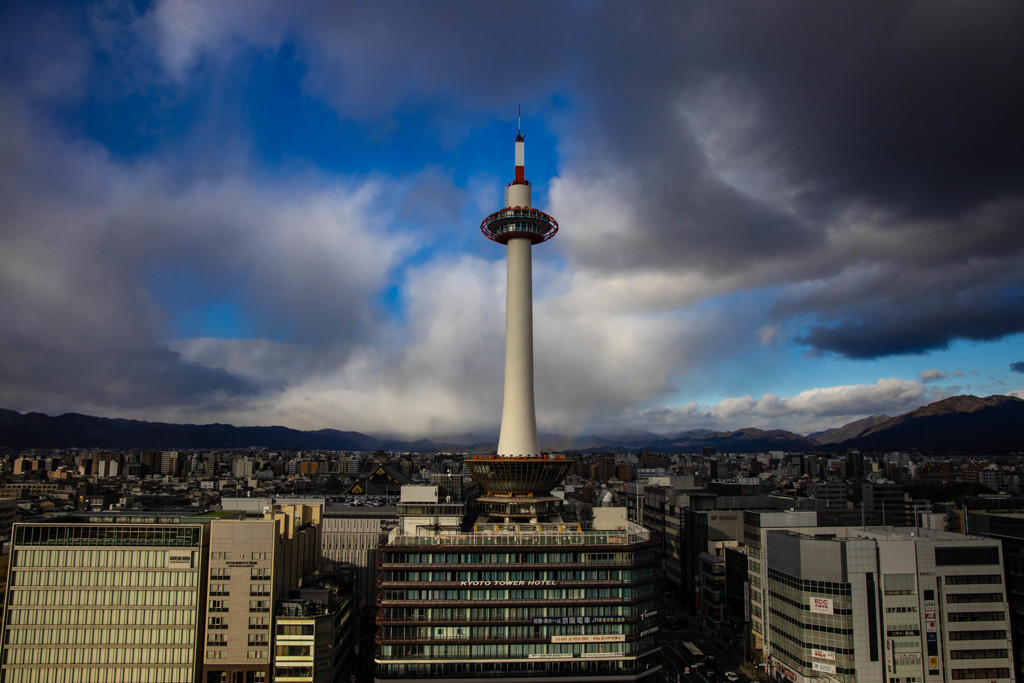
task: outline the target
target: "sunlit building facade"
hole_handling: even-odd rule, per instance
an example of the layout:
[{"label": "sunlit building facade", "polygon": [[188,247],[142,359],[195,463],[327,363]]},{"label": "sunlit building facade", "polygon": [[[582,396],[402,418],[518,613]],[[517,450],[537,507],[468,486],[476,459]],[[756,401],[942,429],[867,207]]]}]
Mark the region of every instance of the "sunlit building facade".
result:
[{"label": "sunlit building facade", "polygon": [[209,520],[196,517],[173,518],[96,516],[66,518],[56,522],[15,524],[3,632],[2,679],[8,683],[190,683],[197,679],[201,655]]}]

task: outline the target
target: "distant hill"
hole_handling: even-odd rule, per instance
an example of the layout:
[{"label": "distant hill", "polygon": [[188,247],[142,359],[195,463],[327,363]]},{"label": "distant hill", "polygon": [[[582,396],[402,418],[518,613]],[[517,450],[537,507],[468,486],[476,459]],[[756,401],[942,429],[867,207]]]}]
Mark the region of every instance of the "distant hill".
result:
[{"label": "distant hill", "polygon": [[858,437],[874,427],[893,418],[884,414],[875,414],[840,427],[826,430],[808,435],[811,438],[822,444],[829,444],[838,443]]},{"label": "distant hill", "polygon": [[[606,452],[635,452],[641,450],[668,453],[699,453],[705,448],[716,448],[719,452],[742,453],[773,451],[792,452],[854,448],[862,450],[917,450],[925,452],[994,453],[1024,451],[1024,400],[1008,396],[955,396],[896,417],[875,415],[807,437],[783,430],[748,428],[732,431],[691,430],[663,435],[634,429],[572,437],[550,433],[540,435],[542,448],[549,451]],[[224,424],[184,425],[95,417],[71,413],[55,417],[37,413],[21,413],[0,409],[0,446],[18,448],[131,448],[166,449],[258,447],[291,450],[332,450],[414,452],[457,450],[478,453],[494,452],[496,442],[476,434],[455,435],[433,440],[382,440],[359,432],[333,430],[301,431],[283,427],[238,427]]]},{"label": "distant hill", "polygon": [[991,396],[983,398],[967,395],[963,395],[942,400],[877,424],[856,437],[842,442],[839,446],[864,450],[909,449],[931,452],[980,453],[1004,453],[1024,450],[1024,400],[1010,396]]},{"label": "distant hill", "polygon": [[259,447],[295,450],[375,450],[380,442],[365,434],[328,429],[310,432],[305,432],[284,427],[237,427],[225,424],[185,425],[104,418],[70,413],[55,417],[37,413],[22,414],[8,410],[0,410],[0,446],[20,448],[133,448],[166,449]]},{"label": "distant hill", "polygon": [[712,447],[721,452],[744,453],[772,451],[795,451],[814,450],[819,444],[813,439],[783,430],[765,430],[754,428],[747,428],[729,432],[714,432],[698,435],[678,438],[672,442],[673,451],[682,452],[701,452],[704,447]]}]

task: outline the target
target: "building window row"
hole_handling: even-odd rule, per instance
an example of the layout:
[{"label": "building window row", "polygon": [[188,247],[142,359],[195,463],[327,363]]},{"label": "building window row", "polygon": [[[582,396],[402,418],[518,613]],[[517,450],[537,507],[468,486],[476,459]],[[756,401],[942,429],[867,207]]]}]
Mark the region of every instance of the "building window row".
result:
[{"label": "building window row", "polygon": [[622,599],[626,600],[650,596],[656,588],[652,585],[634,588],[626,587],[589,588],[511,589],[445,590],[385,589],[382,596],[383,600],[401,600],[405,601],[424,600],[456,600],[460,601],[479,600],[557,600],[580,599]]},{"label": "building window row", "polygon": [[642,613],[643,605],[571,605],[573,606],[519,607],[491,606],[487,607],[431,607],[425,608],[413,607],[384,607],[380,613],[380,620],[384,622],[397,621],[436,622],[497,621],[504,623],[517,620],[530,621],[537,619],[567,619],[590,620],[590,623],[621,623],[631,619],[636,620]]},{"label": "building window row", "polygon": [[388,553],[383,560],[387,563],[398,563],[418,565],[433,564],[499,564],[503,565],[514,564],[571,564],[584,565],[595,564],[629,566],[643,562],[643,553],[630,553],[558,552],[552,551],[521,553],[511,552],[481,553],[477,552],[451,553],[413,552],[401,555]]},{"label": "building window row", "polygon": [[950,641],[976,640],[1005,640],[1007,635],[1005,630],[970,630],[968,631],[950,631],[946,633]]},{"label": "building window row", "polygon": [[270,611],[270,601],[264,600],[249,600],[249,612],[253,613],[268,612]]},{"label": "building window row", "polygon": [[803,649],[822,649],[830,651],[838,655],[846,655],[850,656],[854,655],[854,649],[840,646],[832,642],[806,642],[801,640],[796,636],[773,625],[770,630],[774,633],[788,640]]},{"label": "building window row", "polygon": [[980,575],[948,575],[944,577],[944,581],[945,585],[977,585],[1002,584],[1002,576],[998,574],[988,574]]},{"label": "building window row", "polygon": [[533,643],[490,644],[407,644],[381,645],[379,651],[382,659],[424,658],[527,658],[531,655],[571,655],[584,656],[588,654],[616,654],[626,656],[654,647],[653,639],[646,639],[632,643],[597,643],[575,644]]},{"label": "building window row", "polygon": [[[773,643],[772,648],[774,656],[782,655],[789,660],[790,664],[795,667],[799,667],[810,670],[813,669],[813,664],[798,657],[784,648],[778,646]],[[853,675],[857,672],[855,668],[836,666],[836,673],[844,675]]]},{"label": "building window row", "polygon": [[548,639],[553,636],[564,635],[624,635],[628,638],[633,639],[648,628],[640,624],[601,624],[588,626],[584,629],[576,626],[546,626],[534,625],[512,626],[473,626],[463,625],[441,626],[385,626],[382,635],[383,640],[415,640],[432,641],[457,640],[486,640],[490,641],[528,639]]},{"label": "building window row", "polygon": [[979,603],[994,602],[1001,603],[1004,599],[1003,593],[952,593],[946,595],[946,601],[951,604]]},{"label": "building window row", "polygon": [[137,608],[128,610],[122,609],[104,609],[70,610],[65,608],[45,609],[28,609],[9,607],[7,611],[7,626],[113,626],[190,625],[195,623],[195,608],[161,608],[155,609]]},{"label": "building window row", "polygon": [[947,617],[949,622],[965,622],[988,621],[1003,621],[1007,617],[1003,611],[993,612],[950,612]]},{"label": "building window row", "polygon": [[58,667],[112,666],[119,667],[153,665],[191,665],[194,661],[194,647],[168,648],[111,648],[107,647],[91,648],[19,648],[6,648],[5,655],[5,666],[29,665],[46,665]]},{"label": "building window row", "polygon": [[85,607],[132,607],[155,606],[182,607],[197,604],[197,591],[188,589],[132,590],[25,590],[13,588],[9,591],[8,604],[13,607],[22,606],[38,607],[45,606]]},{"label": "building window row", "polygon": [[[810,596],[802,596],[804,601],[799,601],[777,592],[769,589],[769,596],[774,599],[778,600],[800,610],[810,612]],[[833,615],[852,615],[852,608],[845,608],[833,606]],[[830,615],[821,615],[825,617]]]},{"label": "building window row", "polygon": [[196,570],[161,569],[115,570],[108,569],[42,570],[26,570],[20,568],[12,572],[9,585],[18,587],[101,588],[163,588],[188,588],[197,586],[198,573]]},{"label": "building window row", "polygon": [[952,669],[951,674],[952,680],[968,680],[987,679],[1010,678],[1010,672],[1009,668],[995,667],[992,668]]},{"label": "building window row", "polygon": [[[538,660],[526,661],[468,662],[452,662],[439,665],[433,663],[380,665],[383,675],[410,679],[426,679],[440,675],[449,678],[472,676],[478,679],[485,676],[492,680],[502,677],[529,677],[533,680],[542,680],[546,677],[550,678],[551,663]],[[655,653],[647,653],[634,659],[622,660],[605,660],[567,659],[558,663],[559,673],[564,676],[574,676],[579,680],[586,680],[604,676],[626,674],[635,679],[635,674],[649,670],[657,664]]]},{"label": "building window row", "polygon": [[656,570],[652,567],[634,569],[584,570],[516,571],[420,571],[390,570],[384,572],[384,581],[391,581],[452,582],[457,581],[558,581],[562,582],[581,581],[621,581],[628,582],[656,576]]},{"label": "building window row", "polygon": [[87,627],[81,628],[32,628],[28,629],[12,628],[7,631],[6,642],[11,645],[19,645],[60,647],[89,645],[110,646],[190,645],[194,643],[194,626],[186,626],[179,628],[107,628],[99,629]]},{"label": "building window row", "polygon": [[197,526],[173,526],[163,527],[148,525],[119,526],[110,524],[38,525],[27,524],[15,526],[14,545],[26,545],[53,546],[78,546],[83,545],[184,547],[191,546],[198,546],[201,538],[201,528]]},{"label": "building window row", "polygon": [[840,635],[852,635],[854,629],[850,628],[842,628],[811,623],[807,623],[792,617],[772,607],[769,611],[772,616],[782,619],[797,626],[802,629],[824,633],[830,633]]},{"label": "building window row", "polygon": [[315,629],[314,625],[310,624],[289,624],[278,622],[276,629],[276,633],[280,636],[291,636],[314,635]]},{"label": "building window row", "polygon": [[795,589],[817,595],[850,596],[852,592],[850,582],[833,582],[802,579],[769,567],[768,578]]},{"label": "building window row", "polygon": [[982,649],[950,650],[950,659],[988,659],[1005,658],[1009,655],[1007,649]]},{"label": "building window row", "polygon": [[999,546],[982,546],[973,545],[961,547],[935,547],[935,560],[936,566],[962,566],[985,565],[1000,565],[1000,559]]}]

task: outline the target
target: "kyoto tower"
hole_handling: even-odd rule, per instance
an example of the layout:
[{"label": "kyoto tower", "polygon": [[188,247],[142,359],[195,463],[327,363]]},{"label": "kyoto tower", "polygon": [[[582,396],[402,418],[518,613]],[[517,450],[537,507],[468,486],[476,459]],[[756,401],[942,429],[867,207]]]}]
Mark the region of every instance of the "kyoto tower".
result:
[{"label": "kyoto tower", "polygon": [[506,346],[503,409],[497,455],[507,457],[538,457],[540,453],[535,411],[534,388],[531,246],[550,240],[558,231],[558,224],[552,217],[531,207],[531,185],[525,178],[525,140],[520,124],[515,143],[515,178],[505,188],[505,208],[486,217],[481,224],[481,230],[486,237],[507,247]]},{"label": "kyoto tower", "polygon": [[468,472],[487,492],[478,501],[482,518],[510,521],[557,521],[558,500],[550,491],[563,480],[572,463],[563,457],[550,457],[540,453],[534,398],[531,249],[533,245],[547,241],[557,233],[558,225],[554,218],[531,207],[531,186],[525,178],[525,139],[520,126],[515,143],[515,179],[506,186],[505,208],[486,217],[481,224],[482,233],[493,241],[507,246],[506,348],[503,409],[497,453],[487,458],[473,458],[465,461]]}]

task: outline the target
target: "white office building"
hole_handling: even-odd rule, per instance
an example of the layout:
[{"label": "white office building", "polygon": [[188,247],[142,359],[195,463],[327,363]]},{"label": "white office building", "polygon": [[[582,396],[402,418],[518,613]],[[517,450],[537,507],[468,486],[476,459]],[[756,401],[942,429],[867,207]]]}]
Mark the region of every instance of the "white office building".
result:
[{"label": "white office building", "polygon": [[1014,680],[1008,608],[1003,580],[1002,550],[998,541],[948,532],[913,528],[811,528],[766,532],[765,561],[768,581],[764,591],[767,629],[766,653],[771,675],[775,680],[877,683],[935,683],[968,680],[1007,682]]}]

